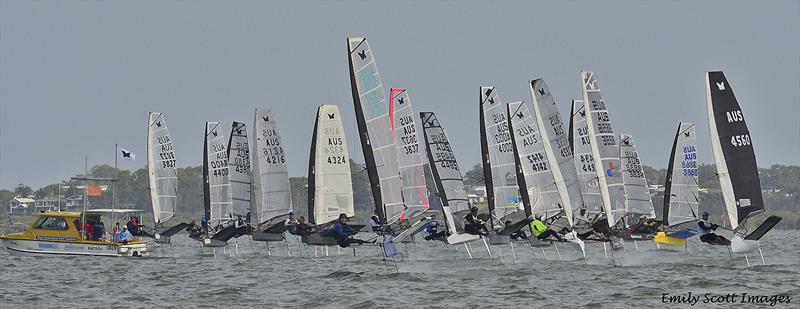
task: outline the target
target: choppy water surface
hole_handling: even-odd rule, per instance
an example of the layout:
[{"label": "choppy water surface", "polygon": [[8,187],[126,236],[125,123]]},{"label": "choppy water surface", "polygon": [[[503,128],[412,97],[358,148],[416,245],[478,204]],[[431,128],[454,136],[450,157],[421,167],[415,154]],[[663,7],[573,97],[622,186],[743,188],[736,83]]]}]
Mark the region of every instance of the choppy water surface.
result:
[{"label": "choppy water surface", "polygon": [[[493,248],[494,258],[490,259],[481,242],[472,243],[473,259],[468,259],[464,247],[446,247],[439,243],[419,241],[405,246],[406,260],[398,263],[399,273],[395,271],[393,263],[383,264],[378,247],[364,246],[357,248],[355,258],[351,249],[328,248],[329,257],[314,257],[314,249],[292,242],[290,258],[283,243],[271,243],[271,256],[267,255],[265,243],[253,243],[243,238],[239,240],[239,254],[230,255],[217,250],[215,258],[210,249],[201,250],[196,242],[180,234],[154,258],[67,257],[18,254],[0,248],[0,308],[38,307],[131,307],[135,308],[250,307],[451,307],[622,307],[648,305],[662,306],[662,294],[746,293],[764,295],[784,294],[792,297],[791,304],[777,306],[796,307],[800,302],[800,231],[772,231],[762,241],[767,265],[747,268],[743,256],[731,261],[726,247],[702,246],[696,238],[690,242],[689,252],[656,251],[652,242],[639,242],[637,252],[632,243],[626,243],[626,252],[615,252],[625,266],[614,267],[605,259],[602,245],[590,243],[588,264],[582,260],[570,261],[555,260],[558,254],[553,247],[546,249],[547,258],[543,257],[541,250],[515,245],[516,265],[508,245]],[[563,259],[571,259],[575,252],[567,247],[558,247]],[[749,255],[751,263],[760,264],[757,253]]]}]

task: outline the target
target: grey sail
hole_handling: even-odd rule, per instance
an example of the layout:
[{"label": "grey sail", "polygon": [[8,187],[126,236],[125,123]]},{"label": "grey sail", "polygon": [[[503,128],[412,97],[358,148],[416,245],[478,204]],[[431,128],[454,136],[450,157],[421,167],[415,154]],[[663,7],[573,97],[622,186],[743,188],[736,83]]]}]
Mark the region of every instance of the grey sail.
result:
[{"label": "grey sail", "polygon": [[148,129],[147,156],[147,166],[149,181],[151,202],[155,224],[159,225],[165,222],[174,216],[176,210],[178,181],[175,156],[171,138],[163,113],[149,112]]},{"label": "grey sail", "polygon": [[536,79],[529,83],[531,94],[533,101],[534,112],[541,134],[546,156],[552,168],[552,174],[564,208],[568,223],[573,226],[573,215],[575,210],[580,208],[583,204],[579,182],[575,167],[573,154],[569,144],[569,139],[553,96],[543,79]]},{"label": "grey sail", "polygon": [[697,220],[699,212],[699,172],[697,160],[697,152],[696,129],[694,123],[687,123],[681,122],[676,133],[668,166],[664,192],[663,225],[673,226]]},{"label": "grey sail", "polygon": [[655,218],[655,213],[644,171],[633,138],[629,135],[621,134],[619,138],[619,149],[626,200],[626,211],[629,216]]},{"label": "grey sail", "polygon": [[245,217],[251,209],[251,169],[249,145],[245,123],[233,122],[227,148],[229,175],[231,186],[231,196],[232,200],[231,211],[231,216],[240,216]]},{"label": "grey sail", "polygon": [[523,194],[527,194],[530,205],[531,212],[547,218],[555,216],[565,210],[553,176],[552,167],[547,158],[539,129],[535,116],[524,102],[513,102],[508,104],[508,115],[514,143],[524,177],[527,188],[520,188]]},{"label": "grey sail", "polygon": [[479,101],[480,111],[480,127],[482,162],[486,186],[488,207],[491,212],[491,225],[499,229],[505,221],[504,218],[522,209],[517,178],[515,160],[507,118],[506,104],[501,104],[494,86],[480,87]]},{"label": "grey sail", "polygon": [[229,174],[226,142],[224,136],[221,126],[219,122],[206,122],[204,150],[204,162],[203,166],[204,178],[204,184],[205,214],[211,228],[213,230],[223,223],[231,220],[231,209],[232,205],[231,194],[231,187]]},{"label": "grey sail", "polygon": [[603,202],[603,206],[609,226],[615,225],[625,214],[625,195],[621,172],[619,149],[616,136],[613,131],[608,111],[600,89],[593,73],[588,71],[581,71],[581,77],[584,109],[587,113],[587,123],[593,160]]},{"label": "grey sail", "polygon": [[579,188],[582,196],[583,206],[589,215],[593,216],[603,212],[603,202],[600,191],[598,178],[596,173],[586,119],[586,114],[582,100],[573,100],[571,113],[570,132],[574,163],[578,179]]},{"label": "grey sail", "polygon": [[383,86],[379,77],[376,63],[366,38],[348,38],[348,58],[350,66],[351,85],[357,123],[359,129],[360,139],[375,204],[375,209],[382,222],[391,224],[399,219],[404,209],[401,192],[402,188],[394,137],[389,115],[389,106],[386,101]]},{"label": "grey sail", "polygon": [[278,128],[275,115],[270,109],[256,108],[255,112],[253,142],[255,146],[252,165],[253,205],[251,213],[251,223],[262,223],[270,219],[286,214],[293,209],[291,195],[290,183],[287,164],[281,136]]},{"label": "grey sail", "polygon": [[408,93],[405,88],[390,88],[390,120],[393,133],[395,138],[400,177],[402,181],[402,199],[406,209],[401,216],[401,219],[408,219],[420,214],[429,208],[428,192],[425,180],[423,155],[417,133],[415,118]]},{"label": "grey sail", "polygon": [[321,105],[318,110],[315,127],[314,137],[312,143],[312,163],[309,175],[314,178],[309,180],[310,210],[310,222],[317,224],[325,224],[336,220],[341,212],[352,218],[355,214],[353,198],[352,177],[349,160],[350,160],[344,128],[341,119],[341,115],[337,105]]},{"label": "grey sail", "polygon": [[457,233],[463,233],[463,224],[462,219],[469,209],[469,203],[464,186],[464,182],[453,151],[445,132],[434,113],[430,112],[421,112],[420,115],[423,125],[423,130],[428,158],[431,167],[431,171],[440,197],[447,220],[448,229]]}]

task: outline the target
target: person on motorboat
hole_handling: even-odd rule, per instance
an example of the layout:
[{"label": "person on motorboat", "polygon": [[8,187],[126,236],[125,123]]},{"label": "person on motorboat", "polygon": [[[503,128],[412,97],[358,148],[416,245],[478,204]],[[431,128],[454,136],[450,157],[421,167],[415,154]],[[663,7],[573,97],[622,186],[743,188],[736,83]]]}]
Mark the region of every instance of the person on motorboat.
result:
[{"label": "person on motorboat", "polygon": [[530,229],[532,233],[533,237],[535,237],[540,240],[545,240],[551,236],[555,238],[559,241],[563,241],[563,239],[554,231],[547,226],[542,220],[541,214],[536,214],[534,220],[530,224]]},{"label": "person on motorboat", "polygon": [[333,235],[339,246],[344,248],[349,246],[351,243],[362,244],[366,242],[366,241],[358,239],[352,238],[355,232],[354,231],[347,222],[348,218],[346,214],[343,213],[339,215],[338,220],[331,230]]},{"label": "person on motorboat", "polygon": [[467,234],[480,235],[484,236],[488,235],[488,230],[485,225],[485,222],[478,217],[478,207],[472,207],[469,212],[465,215],[464,219],[465,219],[464,229]]},{"label": "person on motorboat", "polygon": [[129,220],[126,224],[126,226],[131,235],[135,235],[134,236],[138,235],[139,229],[138,224],[135,217],[133,216],[131,216]]},{"label": "person on motorboat", "polygon": [[85,240],[93,240],[92,238],[93,232],[93,228],[90,220],[88,219],[87,219],[83,227],[83,236]]},{"label": "person on motorboat", "polygon": [[434,214],[432,214],[429,221],[423,225],[422,230],[429,234],[423,238],[427,241],[443,238],[447,236],[446,231],[439,231],[439,223],[436,219]]},{"label": "person on motorboat", "polygon": [[698,223],[700,230],[700,240],[705,243],[723,245],[729,245],[730,241],[726,238],[720,235],[714,233],[719,226],[713,223],[708,220],[710,214],[708,211],[704,211],[702,218]]},{"label": "person on motorboat", "polygon": [[131,240],[132,240],[133,236],[128,230],[127,226],[123,226],[119,237],[119,242],[126,244]]}]

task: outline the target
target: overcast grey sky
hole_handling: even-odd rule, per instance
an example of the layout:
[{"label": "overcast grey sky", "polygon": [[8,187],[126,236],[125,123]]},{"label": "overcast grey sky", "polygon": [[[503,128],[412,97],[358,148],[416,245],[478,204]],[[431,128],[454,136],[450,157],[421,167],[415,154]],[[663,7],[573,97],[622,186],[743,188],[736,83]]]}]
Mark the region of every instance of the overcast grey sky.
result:
[{"label": "overcast grey sky", "polygon": [[139,155],[135,163],[122,163],[120,168],[137,169],[145,165],[146,120],[148,111],[164,112],[172,134],[179,166],[201,165],[204,121],[241,121],[251,124],[255,106],[271,107],[276,112],[288,154],[291,175],[305,175],[314,114],[319,104],[339,104],[345,118],[351,155],[361,162],[347,66],[346,36],[368,37],[385,87],[407,87],[416,111],[435,111],[446,128],[463,170],[479,161],[478,120],[478,90],[481,85],[496,85],[502,101],[531,100],[526,81],[543,76],[567,119],[571,99],[580,95],[579,70],[586,69],[596,72],[617,132],[634,135],[644,164],[665,168],[674,133],[680,120],[697,122],[701,162],[711,162],[703,74],[706,69],[723,69],[738,98],[748,121],[760,166],[800,163],[800,5],[798,1],[758,2],[532,2],[350,2],[333,4],[320,2],[196,2],[1,2],[0,7],[0,188],[11,188],[20,181],[35,188],[82,172],[84,155],[88,155],[90,165],[101,163],[113,164],[115,142]]}]

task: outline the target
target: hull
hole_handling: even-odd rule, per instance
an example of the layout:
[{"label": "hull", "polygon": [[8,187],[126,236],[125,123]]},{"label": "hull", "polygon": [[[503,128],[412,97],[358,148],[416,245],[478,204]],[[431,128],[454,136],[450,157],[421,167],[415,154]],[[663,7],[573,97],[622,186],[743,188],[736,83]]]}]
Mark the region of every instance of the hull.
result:
[{"label": "hull", "polygon": [[658,232],[654,238],[654,240],[657,244],[674,246],[679,247],[685,247],[686,243],[686,239],[679,238],[667,236],[666,233],[662,232]]},{"label": "hull", "polygon": [[731,238],[730,248],[732,253],[748,253],[757,250],[759,247],[759,242],[756,240],[751,240],[743,239],[737,235]]},{"label": "hull", "polygon": [[48,241],[42,240],[33,240],[6,238],[2,238],[2,241],[8,250],[19,252],[39,254],[74,255],[105,256],[145,256],[149,255],[149,251],[145,243],[122,244],[104,243],[90,242],[92,243]]}]

